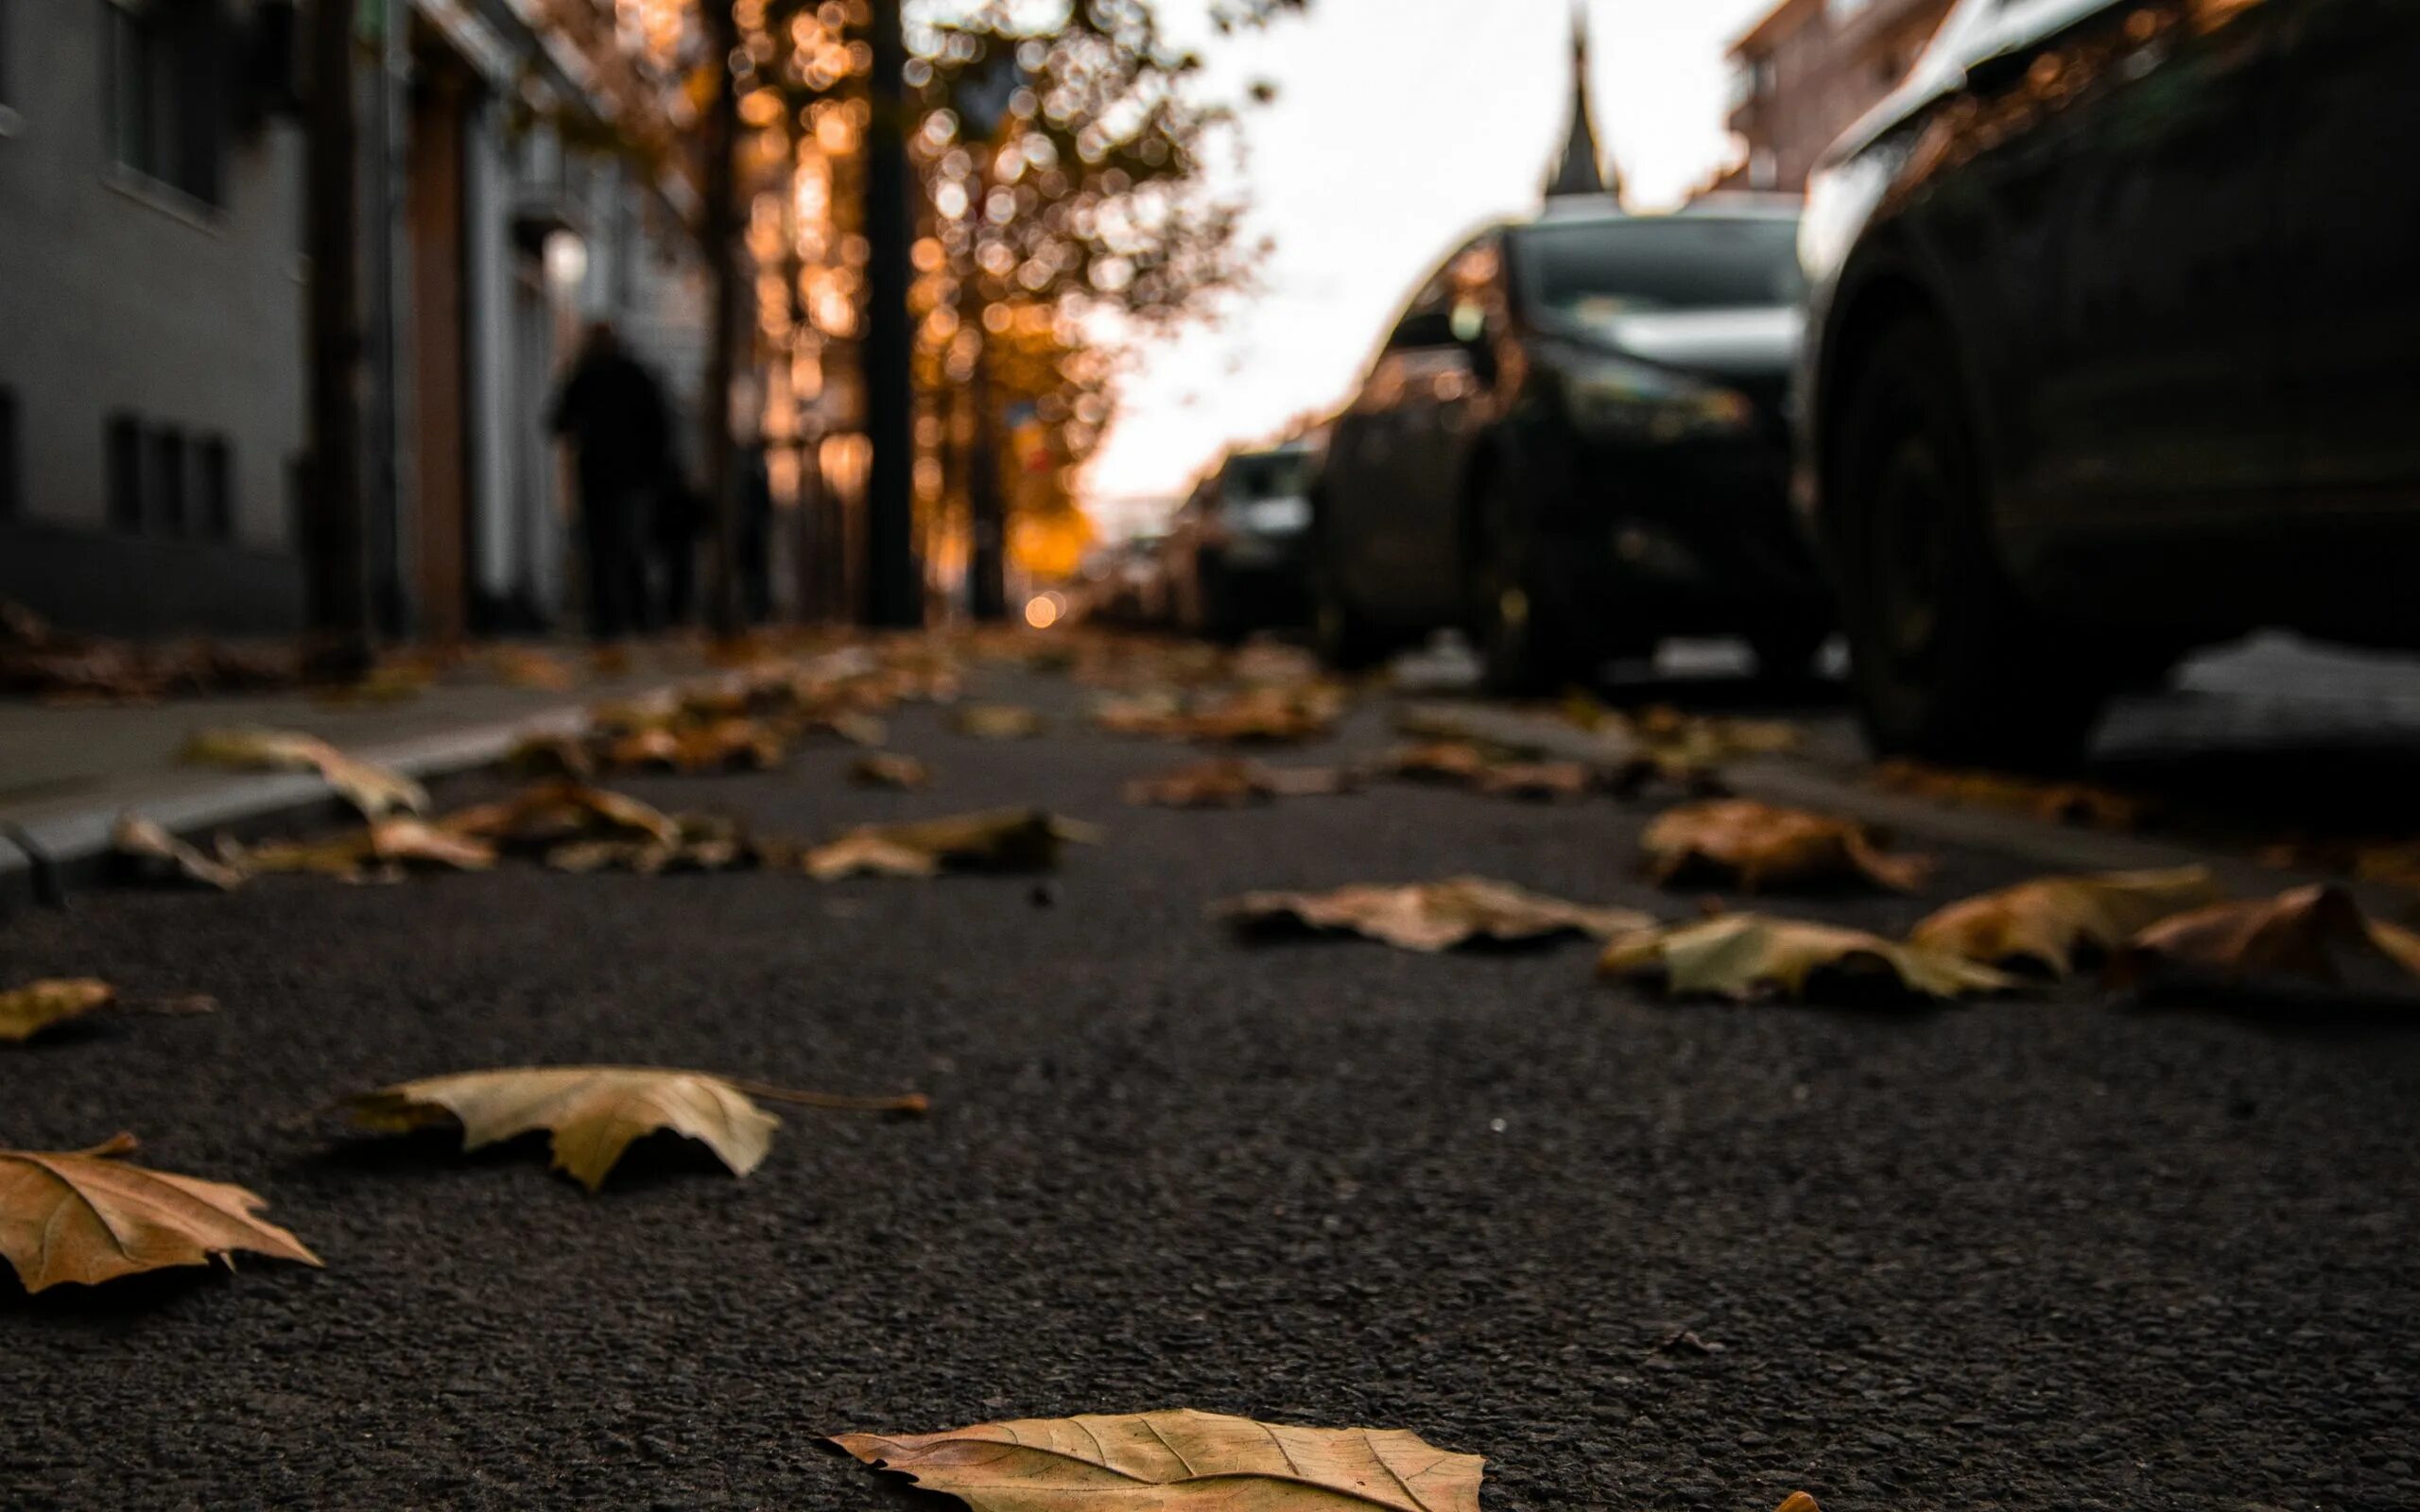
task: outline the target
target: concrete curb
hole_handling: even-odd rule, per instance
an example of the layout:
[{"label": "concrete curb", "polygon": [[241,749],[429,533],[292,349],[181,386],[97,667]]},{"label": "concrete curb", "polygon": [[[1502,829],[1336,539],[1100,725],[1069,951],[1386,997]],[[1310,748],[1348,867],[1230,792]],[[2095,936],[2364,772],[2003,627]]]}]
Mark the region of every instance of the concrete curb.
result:
[{"label": "concrete curb", "polygon": [[[80,809],[0,830],[0,918],[35,903],[63,904],[74,892],[106,884],[112,870],[112,829],[122,813],[139,812],[181,837],[199,842],[222,832],[246,840],[272,831],[306,824],[338,824],[354,817],[353,810],[316,773],[229,774],[222,780],[157,799]],[[548,709],[525,717],[479,724],[384,744],[350,748],[346,753],[427,782],[481,769],[498,764],[524,738],[580,733],[589,722],[585,704]]]},{"label": "concrete curb", "polygon": [[[1741,797],[1841,815],[1896,834],[2012,858],[2055,872],[2167,869],[2189,866],[2208,867],[2221,886],[2233,895],[2258,897],[2312,883],[2331,883],[2352,893],[2366,910],[2382,917],[2402,917],[2410,898],[2344,878],[2264,867],[2239,854],[2177,841],[2064,826],[2006,811],[1951,806],[1877,788],[1811,764],[1784,757],[1756,757],[1727,764],[1720,769],[1727,785]],[[1557,758],[1616,765],[1639,752],[1624,735],[1583,731],[1547,715],[1457,703],[1428,702],[1408,706],[1407,714],[1452,727],[1471,737]]]}]

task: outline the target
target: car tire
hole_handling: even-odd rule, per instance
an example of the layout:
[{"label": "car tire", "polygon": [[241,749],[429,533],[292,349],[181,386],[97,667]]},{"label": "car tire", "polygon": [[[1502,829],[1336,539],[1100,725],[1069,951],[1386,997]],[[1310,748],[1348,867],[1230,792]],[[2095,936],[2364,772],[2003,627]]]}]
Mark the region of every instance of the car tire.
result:
[{"label": "car tire", "polygon": [[2018,769],[2071,765],[2083,747],[2111,691],[2069,640],[2030,611],[2017,595],[1993,542],[1982,468],[1972,436],[1951,346],[1932,322],[1912,318],[1885,334],[1847,392],[1838,473],[1841,507],[1835,541],[1856,693],[1866,737],[1876,753]]},{"label": "car tire", "polygon": [[1311,626],[1314,649],[1321,662],[1332,670],[1348,673],[1363,671],[1380,663],[1396,649],[1397,642],[1358,611],[1344,588],[1335,559],[1335,547],[1322,528],[1310,542]]},{"label": "car tire", "polygon": [[1747,638],[1757,679],[1782,688],[1802,688],[1817,681],[1823,652],[1830,639],[1831,630],[1825,626],[1777,626],[1752,631]]},{"label": "car tire", "polygon": [[1552,597],[1542,592],[1533,505],[1512,469],[1498,464],[1484,471],[1474,489],[1465,573],[1466,630],[1478,656],[1483,691],[1500,696],[1533,696],[1593,681],[1600,659],[1554,614]]}]

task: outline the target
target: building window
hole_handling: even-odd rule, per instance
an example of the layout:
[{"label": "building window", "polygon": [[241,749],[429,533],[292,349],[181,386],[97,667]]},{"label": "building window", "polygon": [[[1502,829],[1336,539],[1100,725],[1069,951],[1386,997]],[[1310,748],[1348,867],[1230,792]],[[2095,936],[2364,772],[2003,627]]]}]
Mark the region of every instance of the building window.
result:
[{"label": "building window", "polygon": [[231,450],[224,436],[213,435],[200,439],[197,449],[197,496],[199,526],[205,539],[222,542],[233,539],[233,507]]},{"label": "building window", "polygon": [[108,31],[108,77],[105,98],[112,155],[120,165],[213,206],[219,203],[223,121],[221,91],[225,59],[217,0],[100,0]]},{"label": "building window", "polygon": [[151,438],[152,455],[146,522],[157,530],[173,537],[182,537],[187,528],[186,491],[187,447],[182,432],[174,428],[161,428]]},{"label": "building window", "polygon": [[15,520],[21,512],[21,466],[19,412],[16,395],[12,388],[0,386],[0,521]]},{"label": "building window", "polygon": [[121,413],[111,416],[105,422],[106,494],[109,523],[121,530],[139,531],[143,526],[142,442],[139,425],[131,415]]}]

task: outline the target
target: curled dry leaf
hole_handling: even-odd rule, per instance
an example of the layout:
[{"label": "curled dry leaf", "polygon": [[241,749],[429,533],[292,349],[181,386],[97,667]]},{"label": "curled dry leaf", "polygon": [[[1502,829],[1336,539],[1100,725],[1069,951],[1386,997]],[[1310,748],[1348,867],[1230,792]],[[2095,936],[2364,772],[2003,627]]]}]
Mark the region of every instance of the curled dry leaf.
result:
[{"label": "curled dry leaf", "polygon": [[1293,930],[1355,933],[1405,949],[1431,954],[1480,939],[1497,943],[1530,942],[1573,933],[1606,938],[1653,927],[1651,917],[1632,910],[1579,904],[1532,892],[1511,884],[1478,877],[1459,877],[1443,882],[1401,886],[1356,885],[1326,893],[1255,892],[1213,905],[1213,915],[1251,934]]},{"label": "curled dry leaf", "polygon": [[760,850],[735,820],[721,816],[694,814],[679,816],[675,839],[666,841],[649,837],[575,840],[547,850],[544,863],[551,869],[570,873],[627,870],[648,876],[676,872],[720,872],[752,867],[760,860]]},{"label": "curled dry leaf", "polygon": [[1298,1428],[1191,1410],[993,1422],[943,1433],[912,1435],[842,1435],[831,1440],[864,1463],[908,1476],[925,1489],[957,1497],[976,1512],[1311,1512],[1355,1506],[1396,1512],[1478,1512],[1483,1457],[1444,1452],[1405,1430]]},{"label": "curled dry leaf", "polygon": [[932,785],[933,774],[928,765],[915,757],[897,753],[875,752],[857,758],[848,768],[848,779],[856,785],[902,790],[919,790]]},{"label": "curled dry leaf", "polygon": [[2042,878],[1953,903],[1921,921],[1910,934],[1911,943],[1945,950],[1969,959],[2001,966],[2029,961],[2058,976],[2069,973],[2080,952],[2102,957],[2140,931],[2164,919],[2220,902],[2221,894],[2207,868],[2199,866],[2167,870]]},{"label": "curled dry leaf", "polygon": [[1171,731],[1179,738],[1216,743],[1293,744],[1320,738],[1330,730],[1345,707],[1343,691],[1330,684],[1254,687],[1199,704]]},{"label": "curled dry leaf", "polygon": [[265,1201],[240,1187],[146,1169],[116,1159],[137,1147],[132,1135],[121,1134],[102,1145],[79,1153],[0,1151],[0,1248],[29,1293],[65,1282],[95,1284],[119,1277],[168,1267],[206,1263],[210,1257],[246,1250],[317,1266],[322,1263],[291,1233],[253,1216]]},{"label": "curled dry leaf", "polygon": [[1735,885],[1751,891],[1775,886],[1799,889],[1863,885],[1905,891],[1920,886],[1931,865],[1923,857],[1888,855],[1878,850],[1859,825],[1848,820],[1735,798],[1686,805],[1661,814],[1641,837],[1651,876],[1667,886]]},{"label": "curled dry leaf", "polygon": [[367,849],[371,857],[380,862],[469,871],[490,869],[498,857],[493,846],[476,838],[443,830],[422,819],[407,817],[381,819],[370,827]]},{"label": "curled dry leaf", "polygon": [[0,1042],[22,1042],[48,1028],[112,1004],[117,996],[112,985],[95,978],[73,979],[42,979],[0,993]]},{"label": "curled dry leaf", "polygon": [[585,744],[575,737],[560,734],[538,734],[523,738],[509,754],[505,764],[508,769],[523,776],[538,778],[566,778],[584,782],[595,774],[596,761]]},{"label": "curled dry leaf", "polygon": [[802,864],[810,876],[826,881],[857,874],[928,876],[943,869],[1011,871],[1043,870],[1055,866],[1064,843],[1098,843],[1098,828],[1036,809],[1000,809],[923,821],[860,827],[806,852]]},{"label": "curled dry leaf", "polygon": [[1720,996],[1742,1000],[1772,990],[1801,998],[1835,995],[1861,1001],[1874,997],[1873,988],[1942,999],[2011,989],[2019,985],[2014,978],[1948,952],[1926,946],[1899,944],[1858,930],[1753,914],[1736,914],[1614,938],[1599,960],[1600,977],[1662,976],[1670,996]]},{"label": "curled dry leaf", "polygon": [[2112,956],[2112,984],[2152,992],[2193,988],[2251,992],[2311,989],[2356,999],[2411,999],[2420,996],[2420,935],[2366,915],[2349,894],[2330,885],[2291,889],[2272,899],[2221,903],[2172,917],[2145,929]]},{"label": "curled dry leaf", "polygon": [[190,739],[183,755],[188,762],[255,770],[314,770],[368,818],[375,819],[396,813],[423,813],[428,806],[428,794],[417,782],[377,765],[346,755],[327,741],[302,732],[249,728],[204,730]]},{"label": "curled dry leaf", "polygon": [[221,890],[234,890],[245,880],[239,869],[212,858],[150,819],[130,813],[120,816],[112,829],[112,843],[114,853],[144,878],[163,877]]},{"label": "curled dry leaf", "polygon": [[355,1125],[391,1134],[456,1123],[461,1126],[465,1152],[541,1129],[552,1134],[553,1164],[595,1193],[630,1144],[645,1134],[666,1128],[705,1144],[736,1175],[746,1177],[765,1160],[778,1119],[758,1107],[750,1094],[805,1105],[875,1111],[923,1112],[927,1105],[922,1094],[864,1098],[790,1091],[695,1072],[648,1067],[571,1066],[489,1070],[409,1081],[354,1097],[347,1106]]},{"label": "curled dry leaf", "polygon": [[438,820],[439,827],[448,833],[507,847],[544,850],[577,839],[645,839],[667,845],[678,843],[681,829],[675,820],[642,801],[613,791],[565,780],[530,786],[506,800],[458,811]]},{"label": "curled dry leaf", "polygon": [[1017,705],[971,705],[956,711],[951,722],[952,728],[961,734],[987,740],[1021,740],[1034,738],[1042,733],[1043,724],[1040,714],[1032,709]]}]

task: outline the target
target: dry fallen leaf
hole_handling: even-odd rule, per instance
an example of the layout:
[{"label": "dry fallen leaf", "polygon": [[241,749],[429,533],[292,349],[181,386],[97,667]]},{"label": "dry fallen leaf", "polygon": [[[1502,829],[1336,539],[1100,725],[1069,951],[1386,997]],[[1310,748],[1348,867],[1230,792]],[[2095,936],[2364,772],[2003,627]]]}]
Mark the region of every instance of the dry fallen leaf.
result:
[{"label": "dry fallen leaf", "polygon": [[1351,782],[1342,771],[1327,767],[1270,767],[1259,762],[1241,758],[1217,758],[1152,776],[1131,780],[1124,787],[1125,800],[1131,804],[1185,808],[1234,808],[1253,805],[1274,798],[1333,795],[1348,791]]},{"label": "dry fallen leaf", "polygon": [[1034,738],[1043,732],[1042,717],[1033,710],[1023,706],[1000,704],[996,705],[971,705],[957,711],[951,721],[952,726],[959,733],[985,740],[1019,740]]},{"label": "dry fallen leaf", "polygon": [[1446,740],[1426,742],[1395,747],[1377,761],[1375,770],[1406,780],[1475,784],[1495,761],[1487,750],[1472,741]]},{"label": "dry fallen leaf", "polygon": [[2333,885],[2312,885],[2286,891],[2272,899],[2221,903],[2169,918],[2139,933],[2111,958],[2112,984],[2152,992],[2193,988],[2248,992],[2316,989],[2358,999],[2410,999],[2420,995],[2420,935],[2366,915],[2349,894]]},{"label": "dry fallen leaf", "polygon": [[397,812],[422,813],[428,807],[428,794],[417,782],[380,766],[346,755],[327,741],[304,733],[252,728],[206,730],[194,735],[183,751],[185,761],[254,770],[315,770],[365,816],[373,820]]},{"label": "dry fallen leaf", "polygon": [[1400,886],[1355,885],[1326,893],[1256,892],[1213,905],[1213,914],[1250,933],[1299,930],[1357,933],[1408,950],[1434,953],[1478,938],[1499,943],[1536,941],[1574,932],[1604,938],[1653,927],[1652,918],[1632,910],[1573,903],[1486,878],[1460,877],[1438,883]]},{"label": "dry fallen leaf", "polygon": [[584,742],[563,734],[537,734],[523,738],[510,752],[505,763],[508,769],[524,776],[537,778],[567,778],[584,781],[595,774],[596,762]]},{"label": "dry fallen leaf", "polygon": [[1576,761],[1548,761],[1545,762],[1509,762],[1492,765],[1481,773],[1477,783],[1481,793],[1534,801],[1549,801],[1586,796],[1595,776],[1586,765]]},{"label": "dry fallen leaf", "polygon": [[1666,885],[1714,885],[1735,884],[1752,892],[1770,886],[1803,889],[1865,885],[1904,891],[1919,886],[1931,868],[1926,857],[1886,855],[1876,849],[1861,827],[1851,821],[1736,798],[1685,805],[1661,814],[1646,830],[1641,842],[1652,878]]},{"label": "dry fallen leaf", "polygon": [[418,865],[469,871],[489,869],[498,858],[494,847],[477,838],[449,832],[418,818],[400,817],[378,820],[370,827],[368,851],[376,861],[406,865]]},{"label": "dry fallen leaf", "polygon": [[0,1042],[22,1042],[52,1026],[81,1016],[114,1002],[117,993],[110,984],[96,979],[42,979],[0,993]]},{"label": "dry fallen leaf", "polygon": [[859,874],[929,876],[942,869],[1015,871],[1046,869],[1055,865],[1063,843],[1096,843],[1100,836],[1098,828],[1036,809],[1000,809],[924,821],[859,827],[825,845],[811,849],[802,860],[805,870],[820,881]]},{"label": "dry fallen leaf", "polygon": [[652,807],[622,794],[568,781],[558,781],[529,787],[505,800],[450,813],[436,822],[447,833],[512,847],[543,850],[573,840],[596,838],[644,839],[668,845],[679,842],[680,829],[676,821]]},{"label": "dry fallen leaf", "polygon": [[1671,997],[1717,995],[1742,1000],[1773,989],[1794,997],[1838,995],[1861,1000],[1873,996],[1873,987],[1939,998],[2011,989],[2020,984],[2001,972],[1936,948],[1900,944],[1857,930],[1753,914],[1736,914],[1614,938],[1600,958],[1598,971],[1603,978],[1662,975]]},{"label": "dry fallen leaf", "polygon": [[705,1144],[736,1175],[746,1177],[764,1160],[779,1120],[755,1105],[749,1093],[807,1105],[881,1111],[923,1111],[926,1104],[921,1093],[890,1098],[857,1098],[786,1091],[696,1072],[647,1067],[571,1066],[490,1070],[414,1080],[356,1096],[347,1104],[355,1125],[395,1134],[452,1123],[461,1125],[465,1152],[541,1129],[552,1133],[553,1163],[595,1193],[630,1144],[645,1134],[666,1128]]},{"label": "dry fallen leaf", "polygon": [[841,1435],[831,1441],[866,1464],[909,1476],[924,1489],[957,1497],[976,1512],[1309,1512],[1357,1506],[1397,1512],[1477,1512],[1484,1458],[1441,1451],[1406,1430],[1302,1428],[1190,1410],[1008,1421],[919,1435]]},{"label": "dry fallen leaf", "polygon": [[897,753],[875,752],[857,758],[848,768],[849,780],[856,785],[915,791],[927,787],[933,782],[933,773],[928,765],[915,757]]},{"label": "dry fallen leaf", "polygon": [[735,820],[717,815],[683,815],[677,821],[677,836],[669,841],[648,837],[574,840],[546,850],[544,860],[548,868],[572,874],[619,869],[652,876],[672,872],[720,872],[757,865],[762,848],[751,839]]},{"label": "dry fallen leaf", "polygon": [[1940,768],[1904,759],[1893,759],[1875,768],[1874,782],[1882,788],[1939,802],[2013,810],[2049,821],[2110,831],[2140,830],[2153,806],[2149,799],[2074,782],[2053,782],[2007,773]]},{"label": "dry fallen leaf", "polygon": [[240,886],[244,879],[239,869],[214,859],[150,819],[130,813],[120,816],[112,828],[112,842],[114,852],[142,874],[155,877],[164,875],[188,883],[229,891]]},{"label": "dry fallen leaf", "polygon": [[118,1277],[174,1266],[206,1263],[210,1256],[248,1250],[318,1266],[322,1263],[292,1234],[252,1216],[264,1200],[240,1187],[149,1170],[115,1160],[137,1147],[132,1135],[124,1134],[81,1153],[0,1151],[0,1248],[29,1293],[65,1282],[96,1284]]},{"label": "dry fallen leaf", "polygon": [[1953,903],[1921,921],[1910,934],[1911,943],[1948,951],[1972,960],[1997,965],[2031,962],[2062,977],[2072,970],[2079,951],[2101,957],[2158,920],[2220,902],[2221,894],[2207,868],[2195,866],[2175,869],[2042,878]]}]

